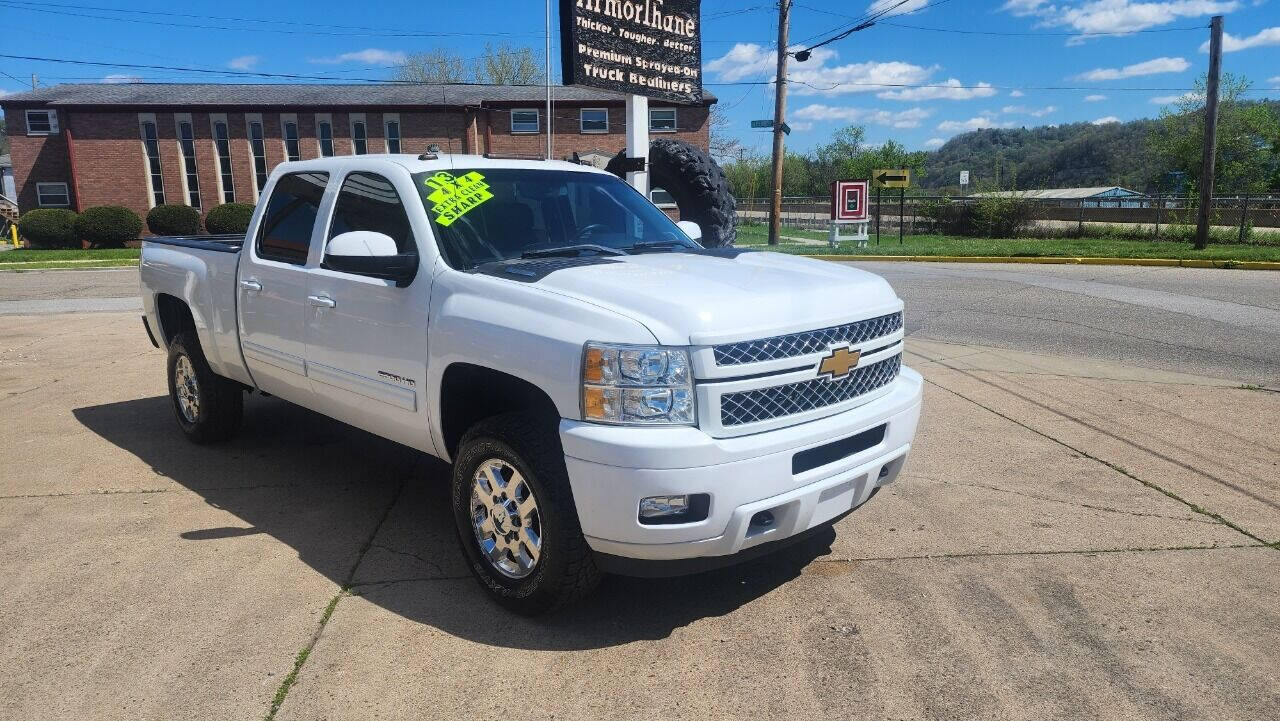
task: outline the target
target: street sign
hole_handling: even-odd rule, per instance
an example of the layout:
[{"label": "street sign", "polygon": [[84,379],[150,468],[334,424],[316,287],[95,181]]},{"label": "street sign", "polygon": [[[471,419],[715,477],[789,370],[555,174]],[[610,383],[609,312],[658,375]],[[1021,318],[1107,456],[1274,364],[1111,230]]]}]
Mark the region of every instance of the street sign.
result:
[{"label": "street sign", "polygon": [[867,222],[868,216],[868,180],[838,180],[831,183],[831,220],[837,223]]},{"label": "street sign", "polygon": [[787,123],[783,122],[781,125],[781,129],[784,134],[789,135],[791,131],[790,127]]},{"label": "street sign", "polygon": [[970,173],[968,170],[960,171],[960,185],[964,186],[969,184],[970,180]]},{"label": "street sign", "polygon": [[752,120],[750,124],[750,128],[772,128],[774,125],[774,121],[771,119],[767,119],[763,120]]},{"label": "street sign", "polygon": [[622,93],[687,103],[698,103],[702,101],[700,0],[666,0],[662,2],[638,2],[607,0],[560,0],[563,84],[588,86]]},{"label": "street sign", "polygon": [[872,178],[882,187],[895,188],[906,188],[910,186],[910,171],[906,169],[876,169],[873,172]]}]

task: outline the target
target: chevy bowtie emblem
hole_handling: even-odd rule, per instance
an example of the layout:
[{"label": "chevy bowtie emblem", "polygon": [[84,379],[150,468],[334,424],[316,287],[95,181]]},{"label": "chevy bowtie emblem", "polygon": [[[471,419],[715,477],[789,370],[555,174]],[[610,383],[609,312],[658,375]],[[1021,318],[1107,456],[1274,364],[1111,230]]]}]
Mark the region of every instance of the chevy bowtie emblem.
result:
[{"label": "chevy bowtie emblem", "polygon": [[847,347],[832,349],[830,354],[821,360],[818,370],[819,376],[826,376],[832,380],[848,376],[851,370],[856,367],[860,358],[860,350],[851,350]]}]

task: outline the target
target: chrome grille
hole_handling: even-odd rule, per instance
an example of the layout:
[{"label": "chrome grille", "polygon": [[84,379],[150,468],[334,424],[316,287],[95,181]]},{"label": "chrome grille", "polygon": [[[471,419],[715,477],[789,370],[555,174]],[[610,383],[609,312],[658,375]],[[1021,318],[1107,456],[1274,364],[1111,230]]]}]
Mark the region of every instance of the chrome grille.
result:
[{"label": "chrome grille", "polygon": [[728,427],[793,415],[843,402],[885,386],[896,378],[900,369],[901,353],[889,358],[855,369],[845,378],[833,381],[819,378],[782,385],[723,394],[720,399],[722,426]]},{"label": "chrome grille", "polygon": [[715,361],[718,366],[730,366],[800,356],[825,350],[834,344],[855,344],[890,334],[902,328],[902,312],[896,312],[866,320],[820,329],[748,341],[718,345],[713,348]]}]

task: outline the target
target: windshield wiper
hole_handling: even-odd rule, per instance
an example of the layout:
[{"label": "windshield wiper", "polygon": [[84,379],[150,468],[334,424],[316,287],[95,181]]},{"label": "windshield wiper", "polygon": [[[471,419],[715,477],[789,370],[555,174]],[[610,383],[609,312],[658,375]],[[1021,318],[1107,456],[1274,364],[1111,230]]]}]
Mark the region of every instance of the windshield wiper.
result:
[{"label": "windshield wiper", "polygon": [[624,250],[631,252],[636,251],[672,249],[680,248],[685,249],[689,249],[692,247],[680,241],[676,240],[662,240],[660,241],[650,241],[638,242]]},{"label": "windshield wiper", "polygon": [[624,251],[618,249],[596,244],[577,244],[550,248],[529,250],[522,252],[520,258],[532,258],[556,256],[574,256],[586,252],[592,252],[604,255],[626,255]]}]

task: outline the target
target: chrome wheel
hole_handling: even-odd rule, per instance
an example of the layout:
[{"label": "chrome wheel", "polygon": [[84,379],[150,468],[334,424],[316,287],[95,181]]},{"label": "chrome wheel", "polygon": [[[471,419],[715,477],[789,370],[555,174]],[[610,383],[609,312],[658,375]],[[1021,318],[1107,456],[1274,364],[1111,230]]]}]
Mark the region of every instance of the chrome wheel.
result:
[{"label": "chrome wheel", "polygon": [[494,568],[508,578],[517,579],[526,577],[536,568],[540,555],[542,527],[537,503],[530,485],[512,465],[498,458],[491,458],[479,464],[473,477],[470,507],[473,530],[481,552]]},{"label": "chrome wheel", "polygon": [[179,409],[185,419],[189,423],[194,423],[198,420],[200,409],[199,386],[194,369],[189,358],[184,355],[177,357],[174,368],[174,388]]}]

